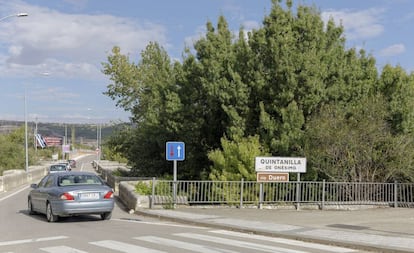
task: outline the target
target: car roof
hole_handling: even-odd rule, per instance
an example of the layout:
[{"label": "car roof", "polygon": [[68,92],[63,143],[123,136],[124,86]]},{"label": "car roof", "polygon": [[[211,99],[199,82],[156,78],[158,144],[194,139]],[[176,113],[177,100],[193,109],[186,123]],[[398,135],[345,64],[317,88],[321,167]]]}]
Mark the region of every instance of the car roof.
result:
[{"label": "car roof", "polygon": [[77,176],[82,175],[88,175],[99,176],[96,173],[90,172],[73,171],[65,171],[67,172],[62,172],[58,174],[60,175],[54,174],[52,175],[56,176],[71,175]]},{"label": "car roof", "polygon": [[59,164],[53,164],[49,166],[51,167],[64,167],[65,165],[66,164],[62,164],[58,163]]}]

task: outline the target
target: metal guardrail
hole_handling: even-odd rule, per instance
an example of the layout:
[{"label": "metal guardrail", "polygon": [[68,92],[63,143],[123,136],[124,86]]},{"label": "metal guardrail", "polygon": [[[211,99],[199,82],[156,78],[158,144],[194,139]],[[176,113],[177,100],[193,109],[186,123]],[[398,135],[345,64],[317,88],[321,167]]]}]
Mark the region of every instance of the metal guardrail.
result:
[{"label": "metal guardrail", "polygon": [[319,208],[324,209],[326,205],[383,205],[397,207],[414,207],[414,183],[367,183],[345,182],[317,182],[313,181],[289,182],[272,182],[240,181],[179,181],[157,180],[153,179],[151,182],[152,192],[152,205],[176,204],[178,199],[180,203],[184,202],[190,204],[201,204],[250,205],[270,205],[293,204],[299,208],[299,204],[314,204],[319,206]]},{"label": "metal guardrail", "polygon": [[371,205],[414,208],[414,183],[393,183],[349,182],[306,181],[284,182],[230,181],[214,181],[158,180],[154,178],[142,178],[118,177],[113,175],[113,171],[123,167],[124,165],[109,161],[93,161],[93,167],[102,175],[105,180],[116,189],[121,181],[134,181],[145,182],[150,188],[150,207],[157,205],[189,204],[194,205],[212,204],[223,205],[254,205],[258,206],[267,205],[295,205],[297,209],[302,204],[316,205],[322,210],[328,205]]}]

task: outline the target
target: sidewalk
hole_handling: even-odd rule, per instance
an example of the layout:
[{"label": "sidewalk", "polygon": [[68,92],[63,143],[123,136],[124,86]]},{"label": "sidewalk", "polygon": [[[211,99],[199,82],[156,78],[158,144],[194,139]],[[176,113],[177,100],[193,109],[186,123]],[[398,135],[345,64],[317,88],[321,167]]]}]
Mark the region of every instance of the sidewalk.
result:
[{"label": "sidewalk", "polygon": [[271,236],[330,244],[377,252],[414,252],[414,209],[404,208],[376,208],[350,211],[336,210],[323,211],[317,210],[291,210],[265,209],[218,207],[214,208],[192,207],[180,207],[173,209],[138,209],[135,214],[156,217],[163,219],[224,229],[228,229]]}]

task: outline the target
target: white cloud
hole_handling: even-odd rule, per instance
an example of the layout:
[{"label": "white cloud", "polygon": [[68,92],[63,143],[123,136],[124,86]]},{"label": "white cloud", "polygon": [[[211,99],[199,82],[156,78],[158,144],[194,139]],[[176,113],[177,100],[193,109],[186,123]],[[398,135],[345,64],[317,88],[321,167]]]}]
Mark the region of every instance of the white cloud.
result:
[{"label": "white cloud", "polygon": [[400,54],[404,52],[406,48],[405,48],[404,44],[395,44],[383,49],[379,52],[379,56],[387,57],[392,56],[394,56]]},{"label": "white cloud", "polygon": [[356,11],[346,10],[334,11],[334,10],[322,12],[322,18],[326,23],[332,17],[337,25],[342,24],[345,29],[346,38],[350,40],[362,39],[371,38],[378,36],[383,33],[384,29],[383,25],[380,23],[380,19],[381,15],[384,11],[384,9],[377,9],[374,8],[361,11]]},{"label": "white cloud", "polygon": [[[47,70],[52,69],[62,75],[91,77],[91,74],[100,75],[101,61],[106,61],[106,58],[113,46],[120,46],[123,53],[138,56],[141,50],[145,48],[149,41],[156,41],[165,47],[168,47],[166,36],[167,31],[165,27],[154,23],[142,22],[133,19],[108,15],[90,15],[68,14],[45,8],[26,4],[22,2],[14,2],[5,7],[6,11],[0,7],[0,13],[10,11],[9,9],[22,10],[29,13],[28,17],[21,18],[0,23],[0,40],[2,44],[0,48],[0,58],[5,59],[8,64],[1,66],[0,73],[6,73],[10,71],[3,68],[12,66],[17,67],[12,72],[29,69],[26,67],[40,65]],[[18,68],[18,65],[25,66],[24,68]],[[8,47],[2,49],[2,45]]]},{"label": "white cloud", "polygon": [[185,43],[186,46],[192,48],[195,42],[196,42],[202,38],[203,37],[204,37],[207,31],[205,25],[202,25],[197,27],[194,35],[190,36],[189,36],[184,39]]}]

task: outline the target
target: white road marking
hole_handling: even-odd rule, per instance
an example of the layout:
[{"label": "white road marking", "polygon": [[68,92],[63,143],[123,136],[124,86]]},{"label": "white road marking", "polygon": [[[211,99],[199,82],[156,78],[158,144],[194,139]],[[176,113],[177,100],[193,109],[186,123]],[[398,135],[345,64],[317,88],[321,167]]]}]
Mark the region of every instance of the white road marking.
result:
[{"label": "white road marking", "polygon": [[29,186],[25,186],[25,187],[7,196],[0,199],[0,202],[13,196],[27,189],[28,187],[29,189]]},{"label": "white road marking", "polygon": [[56,236],[54,237],[48,237],[33,239],[25,239],[21,240],[9,241],[0,242],[0,246],[16,245],[21,244],[39,242],[56,240],[65,239],[69,238],[66,236]]},{"label": "white road marking", "polygon": [[139,246],[132,244],[125,243],[111,240],[105,240],[101,241],[91,242],[89,243],[97,246],[114,250],[121,252],[128,253],[165,253],[167,252],[147,248]]},{"label": "white road marking", "polygon": [[165,246],[174,247],[178,248],[197,252],[210,253],[238,253],[238,251],[227,250],[214,247],[206,245],[199,245],[197,244],[180,241],[163,238],[152,236],[143,236],[139,237],[135,237],[134,239],[140,240],[157,244]]},{"label": "white road marking", "polygon": [[129,219],[111,219],[111,221],[117,221],[133,223],[146,224],[152,225],[167,226],[176,227],[189,228],[193,228],[195,229],[206,230],[210,228],[202,227],[187,225],[179,224],[175,223],[159,222],[149,222],[137,220]]},{"label": "white road marking", "polygon": [[[231,231],[223,230],[212,230],[207,232],[216,235],[215,236],[193,233],[176,233],[171,235],[179,238],[173,239],[148,235],[148,236],[131,237],[134,239],[156,245],[162,245],[168,248],[172,247],[188,251],[207,253],[237,253],[240,248],[255,252],[288,253],[304,253],[309,251],[302,251],[308,249],[313,251],[317,250],[322,251],[340,253],[356,252],[355,250],[334,246],[325,245],[281,238],[277,238]],[[102,248],[127,253],[166,253],[166,251],[158,250],[152,247],[148,247],[112,240],[97,241],[89,242],[89,244]],[[6,246],[66,239],[70,238],[66,236],[55,236],[53,237],[46,237],[9,241],[0,242],[0,246]],[[40,248],[41,251],[52,253],[89,253],[78,249],[63,245],[52,246]],[[277,243],[304,248],[301,250],[290,249],[282,246],[273,246],[269,243]],[[220,245],[225,245],[234,250],[220,248]],[[186,238],[192,241],[188,242],[179,239],[180,238]],[[203,245],[196,241],[201,241],[208,242]],[[245,239],[257,240],[254,242],[249,242]],[[235,239],[225,238],[226,235]],[[259,241],[268,243],[263,244]]]},{"label": "white road marking", "polygon": [[225,235],[234,236],[259,240],[271,242],[281,243],[282,244],[298,246],[315,249],[329,251],[339,253],[356,252],[355,250],[336,246],[332,246],[315,243],[305,242],[300,241],[291,239],[278,238],[274,237],[260,236],[262,235],[249,234],[238,232],[223,230],[216,230],[212,231],[208,231],[216,234],[221,234]]},{"label": "white road marking", "polygon": [[231,246],[235,246],[247,249],[250,249],[255,252],[266,252],[277,253],[275,252],[282,253],[306,253],[305,251],[295,250],[280,247],[265,245],[243,241],[236,240],[232,239],[228,239],[220,237],[217,237],[199,234],[187,233],[181,233],[177,234],[173,234],[182,237],[189,238],[193,240],[200,240],[215,243],[227,245]]},{"label": "white road marking", "polygon": [[51,253],[89,253],[84,251],[78,250],[77,249],[65,246],[56,246],[54,247],[40,248],[40,250]]}]

